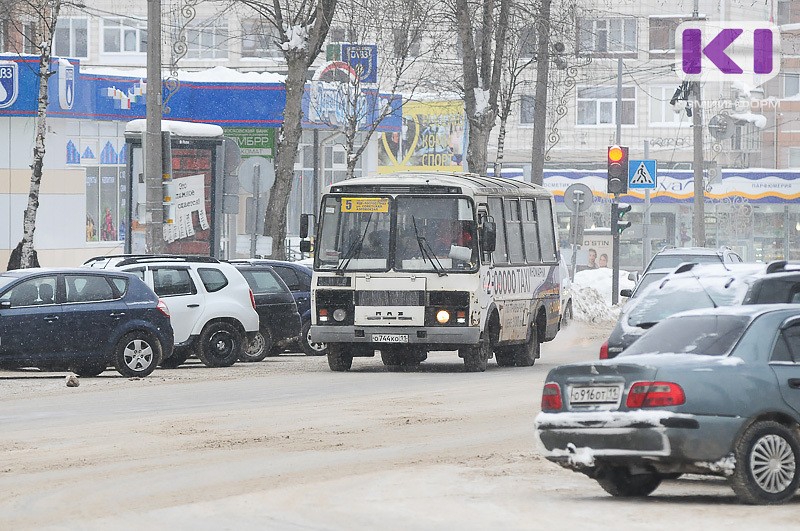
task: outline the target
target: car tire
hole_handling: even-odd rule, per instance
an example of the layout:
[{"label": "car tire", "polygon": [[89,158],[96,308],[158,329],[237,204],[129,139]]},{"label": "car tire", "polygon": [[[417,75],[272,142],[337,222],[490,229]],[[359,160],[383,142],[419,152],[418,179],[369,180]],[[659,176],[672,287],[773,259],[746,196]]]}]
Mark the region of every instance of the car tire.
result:
[{"label": "car tire", "polygon": [[198,358],[208,367],[228,367],[233,365],[242,354],[243,350],[243,338],[237,327],[226,321],[213,321],[205,326],[198,339],[196,351]]},{"label": "car tire", "polygon": [[349,371],[352,365],[353,358],[352,354],[346,351],[346,346],[341,344],[331,344],[333,345],[328,345],[327,354],[328,363],[331,371],[338,372]]},{"label": "car tire", "polygon": [[328,347],[325,343],[317,342],[312,342],[309,337],[311,324],[310,320],[303,323],[301,334],[300,341],[303,352],[308,356],[322,356],[327,354]]},{"label": "car tire", "polygon": [[165,369],[174,369],[186,362],[188,358],[192,355],[192,349],[185,347],[175,347],[171,356],[161,361],[160,366]]},{"label": "car tire", "polygon": [[238,359],[244,362],[259,362],[264,360],[267,356],[274,355],[273,352],[274,347],[272,337],[270,330],[265,328],[254,334],[253,337]]},{"label": "car tire", "polygon": [[533,366],[540,355],[540,344],[538,336],[536,323],[535,323],[530,327],[529,336],[526,342],[520,345],[512,346],[515,359],[515,365],[518,367],[528,367]]},{"label": "car tire", "polygon": [[105,363],[93,362],[85,362],[70,368],[70,370],[80,377],[95,377],[99,375],[107,369],[107,365]]},{"label": "car tire", "polygon": [[601,487],[608,493],[615,497],[623,497],[627,498],[648,496],[659,486],[662,480],[661,476],[654,472],[650,472],[632,475],[628,468],[619,466],[605,468],[596,478]]},{"label": "car tire", "polygon": [[487,367],[489,358],[492,352],[492,348],[491,343],[488,338],[482,338],[477,346],[466,347],[459,350],[459,354],[463,357],[465,370],[467,372],[484,372]]},{"label": "car tire", "polygon": [[161,361],[162,350],[159,341],[151,334],[144,331],[133,331],[122,337],[115,347],[114,358],[116,370],[125,377],[145,377],[152,373]]},{"label": "car tire", "polygon": [[736,442],[734,449],[735,466],[733,475],[729,477],[730,484],[736,495],[743,503],[755,505],[780,504],[792,498],[797,490],[800,479],[800,444],[795,430],[773,421],[758,421],[748,427]]},{"label": "car tire", "polygon": [[514,367],[516,362],[514,353],[507,348],[495,348],[494,356],[496,361],[497,365],[501,367]]}]

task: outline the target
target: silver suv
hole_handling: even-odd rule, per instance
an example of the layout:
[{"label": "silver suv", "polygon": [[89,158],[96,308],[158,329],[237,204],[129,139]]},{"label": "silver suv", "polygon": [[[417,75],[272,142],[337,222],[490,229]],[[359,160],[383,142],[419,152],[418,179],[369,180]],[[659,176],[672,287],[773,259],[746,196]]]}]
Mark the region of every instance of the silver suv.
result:
[{"label": "silver suv", "polygon": [[256,311],[254,297],[246,280],[234,266],[211,257],[159,255],[115,255],[95,257],[85,262],[83,266],[116,269],[136,274],[161,297],[168,307],[174,332],[175,348],[172,356],[163,360],[161,366],[167,368],[174,368],[185,362],[187,358],[194,354],[208,367],[221,367],[233,365],[259,330],[259,317]]},{"label": "silver suv", "polygon": [[722,247],[718,249],[699,247],[683,247],[679,248],[671,247],[666,247],[655,254],[646,268],[643,272],[643,274],[652,269],[673,269],[684,263],[710,264],[719,263],[741,263],[743,260],[737,253],[727,247]]}]

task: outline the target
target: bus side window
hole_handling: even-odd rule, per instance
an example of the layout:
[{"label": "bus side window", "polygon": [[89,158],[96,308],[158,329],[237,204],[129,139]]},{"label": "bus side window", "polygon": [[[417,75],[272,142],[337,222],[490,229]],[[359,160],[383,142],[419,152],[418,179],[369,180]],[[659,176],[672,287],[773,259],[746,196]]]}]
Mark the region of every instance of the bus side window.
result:
[{"label": "bus side window", "polygon": [[558,258],[556,252],[556,247],[552,205],[550,199],[536,199],[537,209],[538,229],[541,252],[542,263],[558,263]]},{"label": "bus side window", "polygon": [[522,224],[526,259],[529,264],[541,262],[537,226],[535,214],[535,204],[533,200],[524,200],[521,202],[522,210]]},{"label": "bus side window", "polygon": [[518,265],[524,264],[525,260],[522,237],[522,228],[519,210],[519,205],[520,201],[516,199],[512,199],[505,202],[506,209],[505,211],[506,231],[507,235],[508,255],[511,263]]},{"label": "bus side window", "polygon": [[496,247],[493,256],[494,262],[504,264],[509,262],[507,251],[505,224],[503,214],[503,203],[501,198],[492,197],[488,199],[489,211],[489,215],[493,217],[496,224]]}]

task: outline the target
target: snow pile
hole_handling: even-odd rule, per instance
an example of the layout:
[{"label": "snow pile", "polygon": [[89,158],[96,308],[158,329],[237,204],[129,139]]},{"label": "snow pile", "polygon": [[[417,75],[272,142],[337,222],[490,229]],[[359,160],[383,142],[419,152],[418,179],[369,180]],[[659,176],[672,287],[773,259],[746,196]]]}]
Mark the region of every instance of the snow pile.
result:
[{"label": "snow pile", "polygon": [[301,25],[291,26],[284,24],[283,28],[289,41],[280,43],[281,49],[285,51],[292,50],[302,50],[306,48],[306,43],[308,39],[308,32],[307,27]]},{"label": "snow pile", "polygon": [[766,126],[767,118],[763,115],[759,115],[748,112],[746,113],[741,113],[731,114],[730,116],[735,119],[750,122],[754,124],[756,128],[762,129]]},{"label": "snow pile", "polygon": [[[574,319],[596,323],[616,321],[619,315],[622,306],[627,299],[619,296],[617,306],[612,305],[612,290],[613,270],[609,268],[600,268],[576,272],[571,287]],[[619,271],[619,289],[632,289],[636,283],[628,279],[628,271]]]}]

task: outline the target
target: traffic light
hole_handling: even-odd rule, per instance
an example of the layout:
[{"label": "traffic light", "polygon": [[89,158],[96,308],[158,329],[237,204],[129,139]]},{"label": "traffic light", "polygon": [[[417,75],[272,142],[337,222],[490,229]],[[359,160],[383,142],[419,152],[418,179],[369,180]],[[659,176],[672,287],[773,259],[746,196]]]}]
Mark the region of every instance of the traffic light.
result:
[{"label": "traffic light", "polygon": [[628,171],[629,164],[628,151],[628,147],[614,145],[608,147],[607,158],[608,167],[607,186],[608,193],[615,194],[622,194],[627,193]]},{"label": "traffic light", "polygon": [[612,203],[612,236],[619,236],[623,231],[631,226],[631,221],[623,221],[625,215],[632,210],[632,205],[625,203]]}]

